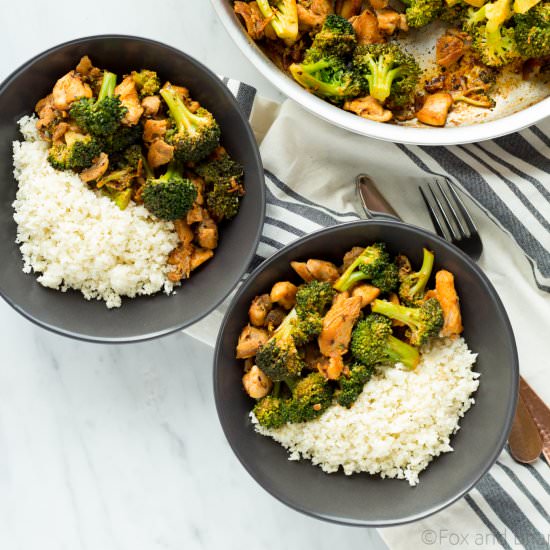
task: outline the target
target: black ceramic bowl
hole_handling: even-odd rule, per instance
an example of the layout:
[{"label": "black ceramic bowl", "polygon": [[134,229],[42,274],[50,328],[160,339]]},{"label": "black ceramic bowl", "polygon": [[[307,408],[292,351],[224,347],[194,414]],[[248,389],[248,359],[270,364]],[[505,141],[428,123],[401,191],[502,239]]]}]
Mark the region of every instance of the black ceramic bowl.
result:
[{"label": "black ceramic bowl", "polygon": [[[390,526],[417,520],[441,510],[469,491],[495,461],[506,441],[515,408],[519,374],[514,336],[504,308],[492,285],[476,265],[458,249],[426,231],[403,223],[387,221],[359,221],[329,228],[307,236],[284,248],[256,269],[239,290],[228,310],[220,331],[215,354],[214,386],[217,409],[226,436],[235,453],[253,478],[276,498],[299,511],[324,520],[359,526]],[[445,267],[454,273],[461,300],[465,337],[471,349],[480,354],[475,369],[481,373],[480,385],[475,397],[476,403],[460,422],[461,428],[451,441],[455,451],[436,458],[420,476],[420,483],[412,489],[405,480],[384,479],[366,474],[346,476],[342,473],[326,474],[308,461],[289,461],[285,450],[273,440],[255,433],[248,416],[253,403],[241,387],[242,363],[235,359],[235,346],[240,332],[247,321],[247,312],[252,298],[269,290],[273,283],[280,280],[299,280],[289,265],[290,261],[312,258],[330,259],[339,262],[345,252],[354,246],[364,246],[375,241],[385,241],[392,253],[404,252],[419,265],[424,245],[435,252],[436,268]]]},{"label": "black ceramic bowl", "polygon": [[[151,40],[126,36],[96,36],[72,41],[53,48],[29,61],[11,75],[0,87],[0,293],[9,304],[32,321],[46,328],[71,337],[100,342],[130,342],[161,336],[188,326],[212,311],[230,292],[240,279],[255,253],[262,228],[265,208],[265,196],[261,160],[251,128],[231,93],[218,77],[201,64],[181,51]],[[193,97],[213,113],[222,129],[222,142],[232,156],[244,165],[246,193],[238,217],[222,226],[219,246],[213,259],[202,267],[171,296],[161,294],[124,300],[121,308],[108,310],[103,301],[87,302],[77,290],[64,293],[44,288],[36,280],[36,276],[23,274],[21,254],[15,242],[16,231],[11,204],[15,198],[16,190],[12,164],[12,141],[21,138],[16,121],[24,115],[32,113],[36,102],[50,92],[56,80],[75,67],[82,55],[89,55],[96,66],[108,69],[120,75],[141,68],[155,69],[161,78],[188,87]]]}]

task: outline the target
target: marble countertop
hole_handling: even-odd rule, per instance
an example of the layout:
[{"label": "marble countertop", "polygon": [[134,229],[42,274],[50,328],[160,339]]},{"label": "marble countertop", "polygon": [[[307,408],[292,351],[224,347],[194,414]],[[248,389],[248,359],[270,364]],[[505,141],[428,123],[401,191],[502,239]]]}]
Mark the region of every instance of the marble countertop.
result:
[{"label": "marble countertop", "polygon": [[[262,490],[242,468],[226,442],[216,416],[211,385],[212,349],[181,333],[160,340],[128,346],[95,345],[69,340],[35,327],[0,300],[0,549],[5,550],[119,550],[270,549],[331,550],[335,548],[380,550],[386,547],[374,530],[336,526],[305,517],[285,507]],[[80,36],[107,33],[136,34],[163,41],[192,54],[215,71],[254,84],[262,95],[279,100],[281,96],[243,57],[223,29],[207,0],[165,0],[156,4],[163,9],[162,22],[151,24],[146,1],[120,2],[97,0],[93,7],[75,11],[74,2],[59,0],[53,5],[34,0],[21,0],[0,6],[3,24],[0,80],[32,56],[56,44]]]}]

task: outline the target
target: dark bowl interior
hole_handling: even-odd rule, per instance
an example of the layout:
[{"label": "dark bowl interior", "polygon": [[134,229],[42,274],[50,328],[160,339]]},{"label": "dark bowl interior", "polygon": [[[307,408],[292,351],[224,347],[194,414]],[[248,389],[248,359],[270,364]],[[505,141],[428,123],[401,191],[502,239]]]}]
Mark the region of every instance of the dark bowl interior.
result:
[{"label": "dark bowl interior", "polygon": [[[274,496],[299,511],[325,520],[354,525],[373,526],[395,525],[419,519],[440,510],[467,492],[493,464],[505,443],[515,408],[518,380],[518,367],[514,336],[504,308],[490,282],[473,262],[453,246],[419,228],[396,222],[360,221],[329,228],[303,238],[280,251],[257,269],[242,286],[228,310],[219,335],[215,356],[214,385],[217,410],[228,441],[244,466],[256,481]],[[412,489],[405,480],[392,480],[361,474],[348,477],[341,472],[328,475],[308,461],[291,462],[287,458],[287,452],[273,440],[255,433],[248,416],[252,403],[241,387],[242,364],[234,358],[234,349],[240,332],[247,321],[247,310],[253,297],[268,291],[277,280],[298,280],[289,265],[289,261],[313,258],[331,259],[339,263],[345,251],[375,241],[385,241],[392,253],[404,252],[416,263],[421,262],[422,247],[427,246],[435,252],[436,268],[445,267],[454,273],[461,300],[466,339],[471,349],[480,355],[475,369],[482,374],[480,386],[475,396],[476,403],[461,421],[461,428],[451,441],[455,451],[436,458],[420,476],[420,483]]]},{"label": "dark bowl interior", "polygon": [[[30,319],[44,327],[66,335],[93,341],[135,341],[158,336],[183,328],[195,322],[215,308],[236,285],[255,253],[263,223],[265,201],[262,166],[257,146],[249,124],[232,95],[219,78],[191,57],[171,47],[146,39],[122,36],[99,36],[81,39],[58,46],[29,61],[9,77],[0,88],[0,236],[0,294],[15,308]],[[213,259],[202,267],[170,297],[161,293],[154,296],[125,299],[121,308],[108,310],[102,301],[87,302],[77,290],[64,293],[44,288],[36,282],[36,276],[23,274],[21,254],[15,242],[16,232],[12,206],[16,191],[12,162],[12,141],[21,137],[16,122],[23,115],[32,113],[36,102],[48,93],[58,78],[75,67],[79,59],[87,53],[95,64],[121,75],[135,69],[148,68],[156,70],[161,78],[188,87],[193,97],[214,113],[222,129],[222,143],[233,156],[244,165],[246,194],[239,214],[235,219],[221,227],[220,245]]]}]

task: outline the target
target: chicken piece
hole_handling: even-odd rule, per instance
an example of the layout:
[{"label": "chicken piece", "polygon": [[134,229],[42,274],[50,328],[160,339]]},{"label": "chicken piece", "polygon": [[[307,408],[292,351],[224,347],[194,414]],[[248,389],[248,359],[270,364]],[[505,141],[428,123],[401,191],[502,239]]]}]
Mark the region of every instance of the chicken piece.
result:
[{"label": "chicken piece", "polygon": [[158,139],[150,144],[147,156],[147,160],[151,168],[154,169],[160,166],[168,163],[172,160],[174,153],[174,146],[167,144],[163,139]]},{"label": "chicken piece", "polygon": [[345,254],[343,258],[343,263],[342,267],[339,271],[343,272],[351,265],[364,250],[364,247],[354,247]]},{"label": "chicken piece", "polygon": [[213,219],[208,216],[203,219],[199,224],[196,230],[197,240],[198,243],[201,247],[212,250],[216,248],[218,244],[218,228],[216,224]]},{"label": "chicken piece", "polygon": [[353,112],[363,118],[379,122],[387,122],[391,120],[393,116],[392,112],[382,106],[378,100],[369,95],[364,97],[358,98],[344,103],[344,109],[348,111]]},{"label": "chicken piece", "polygon": [[448,67],[455,63],[463,56],[465,49],[465,43],[458,36],[447,34],[445,34],[439,38],[436,43],[436,63],[442,67]]},{"label": "chicken piece", "polygon": [[144,97],[141,101],[141,105],[143,109],[143,115],[146,117],[153,117],[157,115],[160,109],[161,105],[161,100],[159,96],[153,95]]},{"label": "chicken piece", "polygon": [[436,273],[435,282],[435,286],[436,296],[442,308],[444,317],[444,325],[440,333],[441,337],[455,337],[463,332],[463,328],[459,300],[454,283],[454,275],[450,272],[445,270],[441,270]]},{"label": "chicken piece", "polygon": [[314,280],[313,275],[309,271],[305,262],[292,261],[291,266],[296,272],[306,283]]},{"label": "chicken piece", "polygon": [[268,340],[269,336],[266,330],[248,325],[242,330],[242,331],[239,337],[236,352],[236,359],[244,359],[254,357],[258,351]]},{"label": "chicken piece", "polygon": [[54,106],[53,101],[53,94],[48,95],[37,102],[35,109],[39,119],[36,124],[36,128],[40,131],[47,128],[50,124],[60,117],[61,113],[58,112]]},{"label": "chicken piece", "polygon": [[84,83],[79,75],[75,71],[71,71],[57,81],[52,91],[53,101],[53,107],[60,111],[66,111],[75,100],[82,98],[92,98],[92,90],[88,84]]},{"label": "chicken piece", "polygon": [[243,387],[249,396],[255,399],[259,399],[264,397],[269,394],[273,385],[271,379],[258,367],[255,364],[248,372],[243,375],[242,379]]},{"label": "chicken piece", "polygon": [[396,30],[400,30],[401,22],[401,17],[399,13],[394,10],[390,8],[385,8],[376,11],[376,15],[380,31],[387,35],[392,35]]},{"label": "chicken piece", "polygon": [[297,5],[299,29],[305,31],[309,31],[315,29],[319,29],[323,24],[327,16],[333,12],[332,0],[298,0]]},{"label": "chicken piece", "polygon": [[311,259],[306,262],[306,268],[313,278],[319,281],[334,283],[339,277],[339,273],[337,267],[331,262],[321,260]]},{"label": "chicken piece", "polygon": [[423,106],[416,114],[417,118],[419,121],[432,126],[444,126],[446,122],[448,114],[453,102],[451,94],[444,92],[438,92],[428,96]]},{"label": "chicken piece", "polygon": [[207,213],[201,206],[195,203],[191,209],[187,212],[186,220],[188,224],[198,223],[202,222],[205,218],[205,213]]},{"label": "chicken piece", "polygon": [[244,360],[244,362],[243,369],[245,373],[250,371],[254,365],[254,358],[248,358]]},{"label": "chicken piece", "polygon": [[363,284],[359,284],[354,287],[351,293],[353,297],[358,296],[361,298],[361,308],[365,307],[375,300],[381,294],[380,289],[370,284],[365,283]]},{"label": "chicken piece", "polygon": [[270,295],[271,301],[275,303],[279,303],[282,307],[288,310],[292,309],[294,307],[296,300],[297,287],[290,282],[286,281],[284,282],[278,282],[272,287]]},{"label": "chicken piece", "polygon": [[127,108],[127,112],[123,118],[122,123],[129,126],[137,124],[144,111],[139,100],[136,84],[134,78],[131,76],[127,76],[121,83],[117,85],[114,91],[114,95],[118,95],[123,106]]},{"label": "chicken piece", "polygon": [[242,17],[244,21],[248,35],[255,41],[260,40],[265,37],[265,31],[266,27],[269,23],[269,19],[266,19],[261,12],[256,1],[251,2],[237,1],[234,4],[234,12]]},{"label": "chicken piece", "polygon": [[318,339],[319,347],[322,354],[328,357],[335,356],[342,356],[347,352],[353,327],[361,312],[362,297],[358,296],[352,296],[352,297],[341,299],[332,305],[323,320],[323,327]]},{"label": "chicken piece", "polygon": [[90,58],[86,55],[80,59],[80,60],[75,69],[77,73],[78,73],[83,76],[84,76],[88,75],[93,68],[94,68]]},{"label": "chicken piece", "polygon": [[189,245],[193,241],[194,235],[192,230],[188,224],[183,220],[174,220],[174,226],[180,240],[183,245]]},{"label": "chicken piece", "polygon": [[314,343],[308,343],[304,348],[304,352],[303,357],[306,369],[313,371],[319,370],[319,363],[327,362],[328,366],[328,359],[320,354],[319,347]]},{"label": "chicken piece", "polygon": [[66,122],[61,122],[56,125],[53,131],[51,140],[55,144],[64,142],[64,137],[67,132],[71,129],[71,125]]},{"label": "chicken piece", "polygon": [[270,332],[275,330],[283,321],[288,313],[282,308],[276,307],[269,312],[266,317],[265,324],[267,328]]},{"label": "chicken piece", "polygon": [[260,327],[265,325],[267,317],[271,310],[273,305],[269,295],[267,294],[263,294],[254,298],[249,309],[249,316],[250,322],[253,326]]},{"label": "chicken piece", "polygon": [[174,266],[172,271],[168,272],[167,277],[171,282],[178,282],[185,278],[189,277],[191,270],[191,258],[195,248],[190,244],[185,245],[183,244],[174,249],[169,255],[167,262],[169,265]]},{"label": "chicken piece", "polygon": [[374,10],[381,10],[385,8],[389,5],[389,0],[370,0],[370,4]]},{"label": "chicken piece", "polygon": [[349,20],[351,17],[359,15],[364,0],[336,0],[335,7],[335,12],[339,15]]},{"label": "chicken piece", "polygon": [[351,295],[349,291],[346,291],[342,292],[337,292],[334,296],[333,300],[332,301],[332,306],[335,306],[339,304],[344,300],[348,299]]},{"label": "chicken piece", "polygon": [[97,180],[103,176],[107,170],[109,166],[109,159],[107,153],[101,152],[99,156],[95,159],[93,164],[88,168],[83,170],[80,174],[80,178],[83,182],[87,183],[92,181]]},{"label": "chicken piece", "polygon": [[214,256],[214,252],[210,249],[204,248],[194,247],[191,257],[190,263],[190,267],[191,271],[196,269]]},{"label": "chicken piece", "polygon": [[375,15],[370,10],[365,10],[358,16],[352,17],[350,21],[356,33],[358,44],[384,43],[385,39],[381,33],[378,25],[378,21]]}]

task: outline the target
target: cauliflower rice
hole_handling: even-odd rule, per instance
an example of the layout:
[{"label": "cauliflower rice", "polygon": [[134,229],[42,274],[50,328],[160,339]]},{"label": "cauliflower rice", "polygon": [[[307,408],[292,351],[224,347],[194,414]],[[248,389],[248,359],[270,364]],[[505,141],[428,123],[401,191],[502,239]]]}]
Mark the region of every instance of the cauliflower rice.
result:
[{"label": "cauliflower rice", "polygon": [[290,424],[271,430],[260,426],[251,412],[251,418],[257,432],[272,438],[289,450],[289,460],[309,459],[328,473],[336,472],[341,467],[346,475],[362,472],[393,478],[406,479],[411,486],[419,483],[419,473],[426,468],[432,459],[443,453],[452,451],[449,438],[460,428],[458,422],[475,401],[471,396],[478,388],[480,375],[472,370],[477,356],[469,350],[463,338],[434,340],[423,348],[420,365],[412,372],[401,366],[379,368],[350,410],[336,404],[332,406],[319,418],[306,423]]},{"label": "cauliflower rice", "polygon": [[70,288],[80,290],[86,299],[103,299],[108,308],[121,307],[121,296],[132,297],[153,294],[161,290],[170,295],[174,285],[165,277],[170,269],[167,263],[168,254],[178,245],[179,241],[172,222],[164,222],[153,218],[144,207],[131,203],[123,212],[109,199],[93,192],[76,174],[54,170],[47,160],[48,144],[40,138],[36,129],[36,116],[25,116],[18,122],[25,141],[13,143],[14,173],[19,185],[13,206],[15,210],[14,218],[18,226],[16,243],[20,243],[25,273],[39,272],[38,282],[43,286],[64,291]]}]

